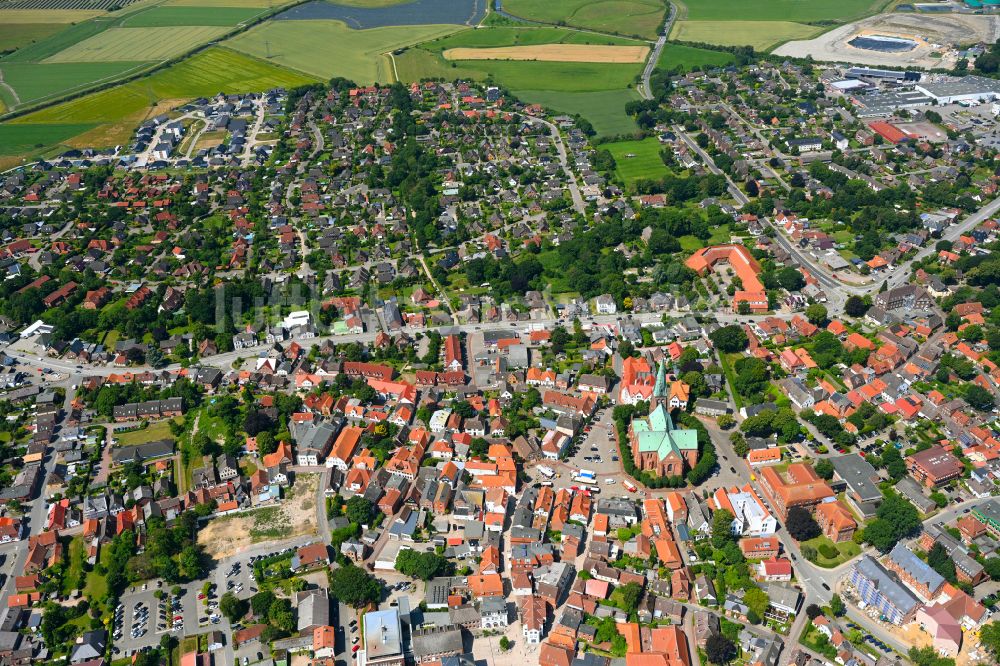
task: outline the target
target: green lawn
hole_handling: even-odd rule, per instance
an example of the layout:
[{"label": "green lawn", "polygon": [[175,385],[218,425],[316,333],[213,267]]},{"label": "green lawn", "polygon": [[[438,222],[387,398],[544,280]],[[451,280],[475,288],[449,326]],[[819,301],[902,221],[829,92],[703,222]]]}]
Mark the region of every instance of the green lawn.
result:
[{"label": "green lawn", "polygon": [[391,82],[395,78],[390,60],[384,54],[445,35],[460,29],[454,25],[395,26],[361,30],[350,29],[343,22],[328,20],[309,21],[268,21],[225,42],[227,46],[259,58],[325,79],[341,75],[358,83]]},{"label": "green lawn", "polygon": [[625,105],[629,102],[640,98],[638,93],[632,89],[580,93],[556,92],[538,90],[517,90],[513,93],[524,102],[536,103],[554,111],[571,115],[579,114],[588,120],[593,126],[597,136],[616,136],[636,132],[638,128],[633,119],[625,113]]},{"label": "green lawn", "polygon": [[86,559],[86,546],[82,536],[76,536],[70,541],[68,549],[68,566],[62,580],[62,589],[64,596],[68,596],[73,592],[79,589],[84,583],[84,573],[83,569]]},{"label": "green lawn", "polygon": [[523,18],[553,24],[562,23],[567,25],[626,35],[655,39],[658,29],[662,27],[666,6],[661,0],[544,0],[504,0],[503,5],[504,12]]},{"label": "green lawn", "polygon": [[652,137],[637,141],[626,141],[603,144],[602,148],[609,150],[615,158],[617,175],[628,185],[640,179],[659,178],[668,175],[669,171],[659,156],[661,145],[657,139]]},{"label": "green lawn", "polygon": [[670,71],[679,70],[686,72],[693,70],[701,70],[730,65],[735,61],[735,57],[730,53],[723,51],[717,51],[667,42],[662,50],[656,68],[661,70]]},{"label": "green lawn", "polygon": [[700,239],[693,235],[685,235],[678,238],[678,241],[683,251],[688,252],[693,252],[705,246],[705,245]]},{"label": "green lawn", "polygon": [[[837,543],[832,542],[828,537],[822,535],[813,539],[801,543],[800,546],[807,545],[813,546],[817,549],[818,555],[814,563],[818,566],[825,568],[833,568],[851,559],[860,555],[861,550],[860,546],[852,541],[848,541]],[[831,546],[837,549],[838,553],[837,557],[831,559],[824,556],[819,550],[820,546],[825,544]]]},{"label": "green lawn", "polygon": [[[144,429],[127,432],[115,433],[115,437],[118,441],[116,446],[128,446],[141,444],[147,442],[165,439],[174,439],[169,427],[170,419],[152,423]],[[174,421],[181,422],[182,417],[175,417]]]},{"label": "green lawn", "polygon": [[[99,573],[96,568],[89,572],[86,577],[86,581],[84,589],[84,595],[93,600],[103,599],[108,594],[108,587],[106,578],[104,574]],[[99,555],[99,563],[106,567],[107,565],[110,551],[106,548],[102,548]]]}]

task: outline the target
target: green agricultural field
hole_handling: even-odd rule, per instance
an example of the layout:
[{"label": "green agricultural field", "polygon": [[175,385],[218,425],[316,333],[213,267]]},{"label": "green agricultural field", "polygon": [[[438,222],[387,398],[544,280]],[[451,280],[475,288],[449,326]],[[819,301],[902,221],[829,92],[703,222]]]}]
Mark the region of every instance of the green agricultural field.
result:
[{"label": "green agricultural field", "polygon": [[189,26],[234,26],[250,18],[270,10],[263,8],[233,7],[172,7],[158,6],[142,12],[138,12],[121,22],[121,27],[135,28],[144,27]]},{"label": "green agricultural field", "polygon": [[447,79],[468,78],[481,81],[492,79],[513,90],[527,90],[557,92],[589,92],[615,90],[622,91],[634,84],[642,68],[641,64],[574,63],[558,62],[468,60],[446,61],[440,55],[421,48],[411,48],[399,55],[394,56],[396,70],[399,80],[406,82],[442,77]]},{"label": "green agricultural field", "polygon": [[421,42],[434,39],[454,32],[460,27],[451,25],[395,26],[362,30],[349,29],[343,22],[328,20],[268,21],[236,36],[225,43],[231,48],[324,79],[339,76],[351,79],[359,83],[390,82],[395,79],[391,61],[384,54]]},{"label": "green agricultural field", "polygon": [[560,24],[626,35],[635,35],[654,40],[658,30],[663,24],[666,6],[662,0],[547,0],[543,3],[536,0],[504,0],[503,10],[512,15],[545,23]]},{"label": "green agricultural field", "polygon": [[655,68],[666,71],[672,71],[679,69],[684,72],[708,69],[716,67],[723,67],[731,64],[736,60],[732,54],[722,51],[716,51],[667,42],[664,46]]},{"label": "green agricultural field", "polygon": [[12,51],[42,40],[65,28],[62,24],[49,23],[31,24],[0,23],[0,52],[7,51]]},{"label": "green agricultural field", "polygon": [[284,5],[290,4],[291,0],[167,0],[162,5],[166,7],[229,7],[260,8],[267,9],[280,7]]},{"label": "green agricultural field", "polygon": [[[4,81],[15,90],[22,106],[52,96],[70,92],[75,89],[82,89],[105,80],[117,78],[130,69],[142,67],[145,63],[113,62],[39,64],[27,63],[0,63],[0,68]],[[0,87],[0,97],[7,98],[10,94],[4,89]],[[14,106],[11,99],[6,99],[9,106]]]},{"label": "green agricultural field", "polygon": [[524,102],[536,103],[554,111],[571,115],[579,114],[591,123],[598,136],[616,136],[635,132],[638,128],[633,119],[625,113],[625,105],[630,101],[639,99],[638,93],[631,89],[594,92],[574,93],[532,90],[514,91],[515,95]]},{"label": "green agricultural field", "polygon": [[753,46],[756,50],[765,51],[779,44],[790,40],[807,39],[822,32],[822,28],[789,21],[682,21],[675,24],[670,36],[677,40],[735,46]]},{"label": "green agricultural field", "polygon": [[38,151],[36,144],[56,146],[85,133],[86,143],[95,146],[115,145],[127,139],[134,127],[148,116],[165,111],[193,98],[213,95],[221,91],[233,93],[267,90],[276,87],[293,87],[312,83],[319,80],[225,48],[211,48],[168,68],[131,82],[93,93],[0,124],[0,150],[15,155]]},{"label": "green agricultural field", "polygon": [[215,26],[176,26],[170,27],[136,28],[111,28],[81,42],[77,43],[46,59],[45,62],[148,61],[164,60],[180,55],[225,33],[227,28]]},{"label": "green agricultural field", "polygon": [[875,13],[889,4],[889,0],[685,0],[686,15],[682,14],[685,20],[696,21],[738,21],[742,20],[761,21],[790,21],[799,22],[836,21],[845,22]]},{"label": "green agricultural field", "polygon": [[72,123],[38,125],[34,124],[0,124],[0,156],[11,156],[24,154],[48,145],[56,144],[93,128],[95,124]]},{"label": "green agricultural field", "polygon": [[412,1],[413,0],[327,0],[333,4],[353,7],[372,8],[377,8],[391,6]]},{"label": "green agricultural field", "polygon": [[670,173],[659,156],[661,146],[657,138],[648,138],[638,141],[626,141],[604,144],[599,147],[609,150],[615,159],[617,165],[616,170],[617,175],[628,185],[640,179],[651,178],[660,178]]},{"label": "green agricultural field", "polygon": [[110,27],[108,22],[100,20],[91,20],[66,27],[32,44],[3,59],[0,63],[13,62],[38,62],[52,56],[82,41],[91,38]]},{"label": "green agricultural field", "polygon": [[644,43],[634,39],[580,32],[563,28],[526,26],[510,27],[505,26],[473,29],[466,29],[448,36],[420,44],[421,48],[436,52],[440,52],[453,48],[481,48],[537,45],[562,43],[571,44],[622,45],[635,45]]},{"label": "green agricultural field", "polygon": [[679,6],[679,18],[670,35],[672,39],[727,45],[750,45],[759,50],[766,50],[786,41],[812,37],[826,29],[879,12],[889,4],[891,0],[684,0]]}]

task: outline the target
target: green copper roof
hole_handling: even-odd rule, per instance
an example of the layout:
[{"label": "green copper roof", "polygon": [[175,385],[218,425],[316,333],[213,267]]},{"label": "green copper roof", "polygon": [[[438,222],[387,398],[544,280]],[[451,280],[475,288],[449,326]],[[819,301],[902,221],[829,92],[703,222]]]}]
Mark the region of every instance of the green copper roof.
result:
[{"label": "green copper roof", "polygon": [[653,397],[661,398],[666,397],[667,392],[666,379],[666,370],[664,361],[661,358],[658,369],[653,391]]},{"label": "green copper roof", "polygon": [[659,459],[664,459],[672,453],[680,455],[681,451],[698,450],[697,430],[683,429],[675,429],[671,419],[669,413],[663,405],[658,405],[647,418],[636,419],[631,423],[637,438],[639,452],[656,452]]}]

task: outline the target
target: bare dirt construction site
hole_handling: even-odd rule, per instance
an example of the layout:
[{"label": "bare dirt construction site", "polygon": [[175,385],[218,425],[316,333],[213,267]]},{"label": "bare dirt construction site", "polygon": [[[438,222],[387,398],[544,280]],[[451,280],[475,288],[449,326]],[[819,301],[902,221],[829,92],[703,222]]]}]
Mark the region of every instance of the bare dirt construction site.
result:
[{"label": "bare dirt construction site", "polygon": [[441,54],[448,60],[500,60],[603,63],[622,63],[631,64],[644,62],[649,50],[647,46],[626,46],[571,44],[550,44],[546,45],[515,46],[488,48],[454,48],[446,50]]},{"label": "bare dirt construction site", "polygon": [[[891,13],[876,16],[838,28],[812,39],[787,42],[775,50],[774,54],[795,57],[812,56],[813,60],[853,63],[866,65],[932,68],[952,68],[957,60],[952,45],[981,42],[993,43],[1000,34],[1000,16],[957,14],[938,15],[911,13]],[[848,43],[860,36],[897,38],[913,40],[916,44],[911,50],[890,52],[855,47]]]},{"label": "bare dirt construction site", "polygon": [[198,542],[210,557],[219,560],[236,555],[253,544],[265,540],[274,541],[318,534],[316,502],[319,474],[297,474],[295,484],[288,492],[280,505],[259,508],[245,513],[232,514],[211,520],[198,532]]}]

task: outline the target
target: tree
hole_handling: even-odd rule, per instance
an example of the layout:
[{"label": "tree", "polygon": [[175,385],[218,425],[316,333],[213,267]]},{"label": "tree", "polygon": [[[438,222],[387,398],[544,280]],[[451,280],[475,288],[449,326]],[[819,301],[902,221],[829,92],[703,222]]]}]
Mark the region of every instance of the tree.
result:
[{"label": "tree", "polygon": [[286,632],[293,632],[296,628],[296,624],[295,615],[288,599],[277,599],[270,607],[267,616],[269,622],[275,627]]},{"label": "tree", "polygon": [[235,623],[241,619],[246,615],[248,609],[248,605],[246,601],[239,599],[236,595],[231,592],[227,592],[221,597],[219,607],[221,611],[231,623]]},{"label": "tree", "polygon": [[348,500],[346,504],[346,516],[352,522],[361,525],[368,525],[374,519],[375,511],[371,501],[360,495],[355,495]]},{"label": "tree", "polygon": [[716,548],[722,548],[729,542],[733,540],[732,525],[734,518],[733,514],[725,509],[718,509],[712,515],[712,545]]},{"label": "tree", "polygon": [[450,561],[434,552],[421,552],[409,549],[400,551],[395,562],[397,571],[413,578],[418,578],[425,581],[440,575],[450,575],[453,565]]},{"label": "tree", "polygon": [[927,564],[939,574],[948,581],[953,583],[957,581],[955,564],[947,551],[942,544],[936,542],[928,552],[927,560]]},{"label": "tree", "polygon": [[727,429],[732,427],[735,423],[735,419],[732,415],[728,414],[723,414],[718,416],[717,421],[718,426],[723,429]]},{"label": "tree", "polygon": [[1000,557],[990,557],[984,561],[984,568],[986,572],[992,580],[996,581],[1000,580]]},{"label": "tree", "polygon": [[511,642],[507,636],[501,636],[499,642],[499,646],[501,650],[505,652],[511,648]]},{"label": "tree", "polygon": [[815,303],[808,306],[805,311],[806,316],[810,323],[819,326],[826,322],[828,314],[827,308],[823,305],[818,303]]},{"label": "tree", "polygon": [[741,458],[745,458],[749,451],[749,446],[742,432],[737,431],[730,434],[730,441],[733,447],[734,453]]},{"label": "tree", "polygon": [[846,611],[846,606],[838,593],[834,593],[830,602],[830,606],[831,610],[835,616],[842,616]]},{"label": "tree", "polygon": [[802,507],[795,506],[788,510],[786,521],[786,527],[792,538],[798,541],[806,541],[821,535],[821,529],[808,510]]},{"label": "tree", "polygon": [[269,591],[265,590],[254,594],[250,599],[250,606],[255,616],[262,617],[266,617],[272,605],[276,599],[275,595]]},{"label": "tree", "polygon": [[709,336],[715,347],[721,352],[730,353],[734,353],[742,351],[748,346],[749,342],[747,335],[741,326],[734,324],[718,328],[709,335]]},{"label": "tree", "polygon": [[637,610],[639,601],[642,593],[642,589],[638,583],[631,582],[622,586],[617,590],[620,596],[620,609],[630,614]]},{"label": "tree", "polygon": [[881,454],[881,463],[886,469],[893,481],[897,481],[903,478],[907,472],[906,464],[899,451],[892,444],[888,444],[883,450]]},{"label": "tree", "polygon": [[776,276],[780,286],[790,292],[801,290],[805,285],[805,280],[800,270],[792,267],[787,267],[779,270]]},{"label": "tree", "polygon": [[334,569],[330,576],[330,591],[334,597],[355,608],[360,608],[370,603],[375,603],[380,599],[382,587],[379,581],[362,569],[356,566],[345,566]]},{"label": "tree", "polygon": [[736,646],[733,642],[720,633],[712,633],[708,638],[705,645],[705,652],[708,659],[711,663],[722,665],[730,662],[735,658],[737,653]]},{"label": "tree", "polygon": [[834,471],[833,464],[827,459],[821,459],[815,464],[814,468],[815,472],[823,479],[828,480],[832,478]]},{"label": "tree", "polygon": [[997,659],[1000,659],[1000,621],[994,621],[982,627],[979,634],[979,637],[983,647]]},{"label": "tree", "polygon": [[863,316],[867,312],[868,308],[863,298],[856,295],[851,295],[845,303],[845,313],[850,316],[855,318]]},{"label": "tree", "polygon": [[977,384],[968,384],[965,390],[965,400],[974,408],[980,411],[988,411],[993,408],[995,402],[992,393]]},{"label": "tree", "polygon": [[806,613],[809,619],[814,620],[821,615],[823,615],[823,611],[818,605],[814,604],[809,604],[806,608]]},{"label": "tree", "polygon": [[763,618],[770,604],[768,595],[761,589],[757,587],[752,587],[744,593],[744,602],[749,607],[748,621],[752,615],[757,617],[759,622],[760,618]]}]

